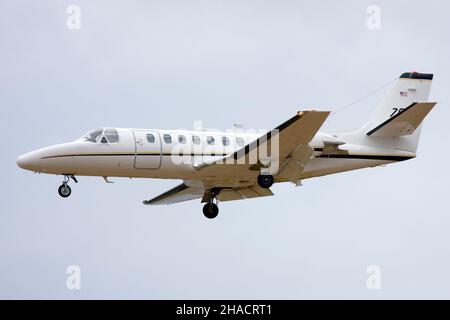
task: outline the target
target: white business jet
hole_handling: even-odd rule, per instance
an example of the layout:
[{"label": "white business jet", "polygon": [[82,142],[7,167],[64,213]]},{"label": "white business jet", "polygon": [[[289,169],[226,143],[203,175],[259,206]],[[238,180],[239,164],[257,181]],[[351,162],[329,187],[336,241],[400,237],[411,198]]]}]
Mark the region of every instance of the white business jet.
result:
[{"label": "white business jet", "polygon": [[91,131],[76,141],[47,147],[20,156],[17,161],[19,167],[36,172],[63,175],[65,179],[57,191],[65,198],[71,195],[70,180],[77,182],[76,176],[99,176],[109,182],[108,177],[124,177],[174,179],[182,179],[183,183],[152,199],[144,201],[145,205],[170,204],[200,198],[204,204],[203,213],[208,218],[215,218],[218,213],[218,202],[269,196],[274,195],[270,189],[274,183],[289,182],[300,185],[302,180],[351,170],[384,165],[415,158],[420,134],[422,121],[435,105],[435,102],[427,102],[433,75],[414,72],[409,72],[401,75],[389,94],[383,99],[366,124],[354,132],[331,134],[318,132],[330,113],[323,111],[301,111],[274,129],[263,134],[247,133],[237,130],[226,132],[202,130],[195,131],[175,130],[100,128]]}]

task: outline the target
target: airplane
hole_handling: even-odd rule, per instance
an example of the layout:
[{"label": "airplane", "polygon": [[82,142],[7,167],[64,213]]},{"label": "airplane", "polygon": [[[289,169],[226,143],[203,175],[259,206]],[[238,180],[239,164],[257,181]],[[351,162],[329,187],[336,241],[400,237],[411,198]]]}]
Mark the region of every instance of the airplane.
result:
[{"label": "airplane", "polygon": [[233,130],[225,132],[206,130],[178,130],[103,128],[94,129],[75,141],[51,146],[22,155],[16,161],[20,168],[40,173],[62,175],[64,179],[57,192],[65,199],[71,195],[70,180],[78,182],[76,176],[99,176],[109,183],[108,177],[175,179],[184,180],[181,184],[143,203],[148,205],[171,204],[196,199],[204,203],[203,213],[206,218],[213,219],[219,214],[218,202],[272,196],[271,188],[274,183],[291,182],[298,187],[306,179],[371,167],[382,166],[415,158],[423,120],[437,103],[428,101],[433,74],[406,72],[399,77],[391,90],[377,106],[367,122],[357,130],[350,132],[326,134],[319,130],[331,112],[310,110],[301,111],[272,130],[261,133]]}]

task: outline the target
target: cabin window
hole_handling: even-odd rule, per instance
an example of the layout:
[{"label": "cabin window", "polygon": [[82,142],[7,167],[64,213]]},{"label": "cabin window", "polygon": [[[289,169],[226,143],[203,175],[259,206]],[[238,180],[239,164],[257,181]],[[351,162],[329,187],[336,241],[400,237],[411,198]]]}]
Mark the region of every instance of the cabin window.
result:
[{"label": "cabin window", "polygon": [[150,143],[155,143],[155,136],[152,134],[146,134],[147,141]]},{"label": "cabin window", "polygon": [[201,141],[199,137],[200,136],[192,136],[192,140],[194,144],[198,145],[202,142]]},{"label": "cabin window", "polygon": [[244,139],[241,137],[236,137],[236,141],[237,145],[241,147],[244,146]]},{"label": "cabin window", "polygon": [[179,143],[184,144],[186,144],[186,137],[183,135],[179,135],[178,138]]},{"label": "cabin window", "polygon": [[209,145],[214,145],[215,142],[214,137],[210,136],[208,136],[207,135],[206,140]]},{"label": "cabin window", "polygon": [[228,138],[229,137],[222,137],[222,142],[223,146],[229,146],[230,142]]},{"label": "cabin window", "polygon": [[116,130],[114,129],[105,129],[105,131],[104,133],[106,137],[110,144],[111,143],[115,143],[119,141],[119,136]]},{"label": "cabin window", "polygon": [[164,134],[163,137],[164,141],[168,144],[171,144],[172,143],[172,139],[170,135],[168,134]]}]

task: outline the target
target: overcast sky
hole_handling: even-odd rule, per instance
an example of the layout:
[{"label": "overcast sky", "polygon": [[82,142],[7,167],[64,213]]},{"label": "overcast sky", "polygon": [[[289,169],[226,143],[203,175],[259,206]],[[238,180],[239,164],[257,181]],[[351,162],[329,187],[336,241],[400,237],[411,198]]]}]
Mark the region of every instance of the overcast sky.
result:
[{"label": "overcast sky", "polygon": [[[450,215],[448,149],[450,83],[449,2],[442,1],[127,1],[0,1],[0,117],[3,132],[0,189],[0,298],[173,298],[299,299],[304,298],[450,298]],[[435,74],[430,99],[440,102],[425,121],[417,159],[397,164],[308,180],[299,189],[288,183],[273,187],[275,197],[223,203],[218,218],[211,222],[203,217],[199,200],[170,206],[145,207],[141,202],[177,185],[180,181],[113,179],[115,184],[107,184],[99,177],[81,177],[67,200],[56,194],[62,177],[35,174],[18,168],[15,161],[20,154],[49,145],[74,140],[89,130],[101,126],[152,128],[191,128],[198,119],[208,127],[226,129],[239,122],[247,128],[272,128],[302,109],[338,110],[412,69]],[[330,117],[323,131],[344,131],[361,126],[388,87]],[[66,269],[70,264],[81,267],[81,290],[68,290]],[[369,290],[366,285],[368,265],[381,267],[381,290]],[[81,29],[68,30],[66,8],[75,3],[81,10]],[[367,8],[374,3],[381,9],[380,29],[367,28]]]}]

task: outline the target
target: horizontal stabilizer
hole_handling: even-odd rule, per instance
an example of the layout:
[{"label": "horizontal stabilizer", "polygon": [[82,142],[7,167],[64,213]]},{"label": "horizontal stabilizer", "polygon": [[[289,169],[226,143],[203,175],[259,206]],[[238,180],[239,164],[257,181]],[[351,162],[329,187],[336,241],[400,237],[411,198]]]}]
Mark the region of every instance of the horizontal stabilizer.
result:
[{"label": "horizontal stabilizer", "polygon": [[367,135],[373,137],[396,137],[408,135],[411,135],[422,122],[427,115],[437,103],[435,102],[417,102],[412,104],[403,110],[394,110],[394,115],[390,118],[368,132]]}]

